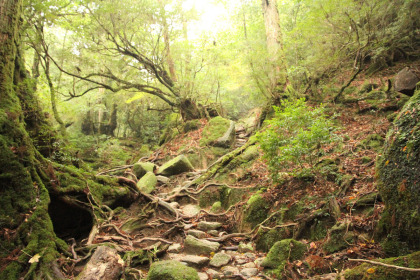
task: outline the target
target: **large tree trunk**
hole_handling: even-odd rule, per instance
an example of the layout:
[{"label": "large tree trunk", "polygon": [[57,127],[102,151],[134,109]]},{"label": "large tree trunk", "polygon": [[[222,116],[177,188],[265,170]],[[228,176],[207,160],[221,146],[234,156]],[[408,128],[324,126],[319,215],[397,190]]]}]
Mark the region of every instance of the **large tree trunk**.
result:
[{"label": "large tree trunk", "polygon": [[24,66],[20,45],[19,27],[21,18],[22,0],[0,0],[0,249],[0,279],[65,279],[56,262],[60,251],[69,256],[67,244],[56,236],[54,229],[63,225],[53,224],[49,212],[63,211],[67,213],[67,219],[72,219],[76,211],[87,220],[92,220],[90,210],[86,205],[88,196],[95,197],[97,193],[104,200],[95,200],[101,203],[106,199],[109,205],[122,204],[124,198],[131,198],[128,189],[119,187],[117,183],[106,178],[94,178],[85,176],[77,170],[46,160],[44,156],[49,156],[52,152],[55,134],[41,110],[34,93],[34,81],[30,79]]},{"label": "large tree trunk", "polygon": [[276,0],[262,0],[262,6],[265,26],[266,34],[266,41],[270,65],[269,74],[270,86],[269,90],[274,100],[278,99],[285,90],[287,85],[287,68],[283,50],[281,29],[279,22],[279,17]]},{"label": "large tree trunk", "polygon": [[27,267],[30,259],[38,253],[40,257],[38,261],[32,263],[26,273],[29,279],[38,266],[42,267],[42,277],[59,279],[63,276],[53,271],[54,262],[58,255],[57,251],[59,246],[63,246],[54,234],[51,220],[48,214],[49,195],[39,172],[38,160],[41,156],[35,147],[30,135],[39,131],[44,123],[44,117],[40,112],[38,105],[31,93],[33,89],[31,82],[26,76],[18,46],[20,41],[18,28],[22,7],[22,0],[0,0],[0,126],[0,213],[2,258],[10,257],[11,262],[0,274],[0,279],[18,279]]}]

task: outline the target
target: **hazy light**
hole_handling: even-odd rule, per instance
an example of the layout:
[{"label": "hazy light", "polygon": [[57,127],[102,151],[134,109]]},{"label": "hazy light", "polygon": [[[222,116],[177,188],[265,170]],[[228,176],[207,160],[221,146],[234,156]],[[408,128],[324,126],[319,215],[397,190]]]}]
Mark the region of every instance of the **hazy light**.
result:
[{"label": "hazy light", "polygon": [[191,22],[189,22],[188,29],[188,34],[189,38],[193,40],[198,38],[203,35],[211,36],[219,31],[224,29],[228,24],[228,12],[222,4],[218,3],[218,4],[211,0],[187,0],[183,2],[183,7],[186,11],[195,7],[199,15],[199,20]]}]

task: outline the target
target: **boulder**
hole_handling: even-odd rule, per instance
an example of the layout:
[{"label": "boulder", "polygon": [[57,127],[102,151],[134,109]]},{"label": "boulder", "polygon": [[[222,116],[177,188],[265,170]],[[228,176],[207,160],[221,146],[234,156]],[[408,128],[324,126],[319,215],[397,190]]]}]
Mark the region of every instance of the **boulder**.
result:
[{"label": "boulder", "polygon": [[76,279],[81,280],[94,280],[98,279],[107,280],[115,280],[119,279],[123,269],[124,262],[119,255],[116,250],[116,249],[105,246],[99,246],[94,253],[88,263]]},{"label": "boulder", "polygon": [[411,250],[420,250],[420,244],[420,163],[420,90],[417,90],[414,95],[405,105],[394,121],[388,132],[382,154],[377,161],[376,171],[378,188],[381,196],[385,204],[385,209],[380,220],[378,229],[379,237],[384,237],[385,241],[382,245],[386,252],[391,255],[399,255],[407,253]]},{"label": "boulder", "polygon": [[191,164],[190,162],[185,155],[180,155],[175,158],[162,165],[158,170],[157,173],[159,175],[166,176],[170,176],[179,174],[185,172],[192,171],[194,168]]},{"label": "boulder", "polygon": [[302,258],[307,249],[306,245],[300,242],[293,239],[287,239],[280,241],[276,242],[270,250],[267,255],[264,259],[261,264],[262,267],[274,269],[284,267],[284,264],[288,261],[293,261],[298,260]]},{"label": "boulder", "polygon": [[210,120],[207,126],[203,129],[202,136],[200,142],[200,146],[212,146],[224,148],[229,148],[233,143],[235,139],[235,123],[232,121],[219,116]]},{"label": "boulder", "polygon": [[416,73],[408,67],[403,68],[400,72],[399,71],[395,78],[394,87],[395,91],[396,91],[400,92],[409,96],[413,96],[416,86],[416,85],[420,80]]},{"label": "boulder", "polygon": [[235,140],[236,133],[235,128],[235,122],[231,121],[230,122],[229,127],[227,131],[221,137],[217,139],[213,145],[213,146],[217,147],[226,148],[230,148],[234,142]]},{"label": "boulder", "polygon": [[219,243],[196,238],[188,234],[184,242],[184,246],[185,252],[194,254],[198,255],[203,254],[208,255],[213,252],[215,252],[219,249],[220,245]]},{"label": "boulder", "polygon": [[200,280],[200,279],[196,270],[190,267],[185,266],[185,265],[178,261],[168,260],[170,261],[164,261],[154,262],[151,266],[146,280],[163,280],[161,279],[170,280]]},{"label": "boulder", "polygon": [[155,168],[155,164],[148,162],[138,162],[133,165],[133,172],[136,176],[137,178],[141,178],[148,172],[153,172]]},{"label": "boulder", "polygon": [[152,192],[155,188],[157,184],[157,179],[154,173],[152,172],[147,172],[137,183],[137,187],[140,191],[148,194]]}]

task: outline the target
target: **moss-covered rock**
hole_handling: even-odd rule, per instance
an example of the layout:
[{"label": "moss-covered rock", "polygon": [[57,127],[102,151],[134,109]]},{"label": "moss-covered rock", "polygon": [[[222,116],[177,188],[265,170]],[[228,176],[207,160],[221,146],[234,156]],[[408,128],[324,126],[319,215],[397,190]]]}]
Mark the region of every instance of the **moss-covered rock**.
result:
[{"label": "moss-covered rock", "polygon": [[262,267],[274,270],[270,271],[277,276],[280,276],[284,269],[284,267],[287,261],[293,261],[298,260],[302,258],[307,249],[306,245],[300,242],[293,239],[287,239],[280,241],[276,242],[270,250],[267,255],[263,260],[261,264]]},{"label": "moss-covered rock", "polygon": [[196,270],[192,268],[188,267],[180,262],[171,260],[172,261],[161,261],[153,263],[150,268],[147,278],[147,280],[164,280],[162,279],[169,280],[199,280],[198,274]]},{"label": "moss-covered rock", "polygon": [[222,205],[220,201],[216,201],[215,204],[214,202],[211,208],[211,212],[214,213],[218,213],[222,212],[223,208],[222,209]]},{"label": "moss-covered rock", "polygon": [[332,227],[329,231],[329,237],[327,241],[323,246],[324,250],[330,253],[336,252],[343,249],[348,247],[353,243],[355,236],[353,232],[349,230],[350,226],[349,224],[343,223],[338,223]]},{"label": "moss-covered rock", "polygon": [[184,247],[186,252],[198,255],[203,254],[209,255],[210,253],[215,252],[219,249],[220,245],[219,243],[196,238],[190,235],[188,235],[185,240],[184,243]]},{"label": "moss-covered rock", "polygon": [[154,163],[148,162],[138,162],[133,165],[133,173],[137,176],[135,177],[139,178],[143,177],[147,172],[153,172],[156,166]]},{"label": "moss-covered rock", "polygon": [[378,157],[377,164],[377,176],[378,188],[386,206],[379,225],[379,235],[385,237],[384,247],[388,254],[395,255],[403,254],[408,249],[419,250],[420,246],[420,173],[420,90],[417,90],[414,95],[404,107],[400,113],[396,118],[388,133],[382,156]]},{"label": "moss-covered rock", "polygon": [[[228,119],[224,119],[223,117],[217,116],[209,121],[208,125],[204,128],[202,134],[202,138],[200,141],[200,146],[215,146],[222,147],[226,148],[226,145],[230,146],[233,142],[235,134],[234,123]],[[221,143],[219,139],[223,140]],[[232,123],[234,124],[232,128]]]},{"label": "moss-covered rock", "polygon": [[165,176],[170,176],[175,175],[193,170],[194,168],[188,159],[185,155],[180,155],[175,158],[171,160],[164,164],[158,169],[157,174]]},{"label": "moss-covered rock", "polygon": [[152,172],[147,172],[137,183],[137,187],[140,191],[148,194],[155,190],[155,188],[157,184],[157,179],[154,173]]},{"label": "moss-covered rock", "polygon": [[245,226],[245,228],[248,223],[251,228],[253,228],[260,223],[266,219],[270,208],[271,207],[269,203],[262,196],[260,192],[257,192],[257,193],[250,197],[248,201],[247,200],[246,208],[244,214],[244,218]]},{"label": "moss-covered rock", "polygon": [[[344,271],[344,279],[349,280],[411,280],[415,280],[419,279],[419,272],[411,272],[393,268],[370,264],[363,264],[351,269]],[[399,266],[413,268],[420,268],[420,252],[415,252],[415,253],[408,255],[395,258],[388,258],[386,259],[374,260],[382,263]]]}]

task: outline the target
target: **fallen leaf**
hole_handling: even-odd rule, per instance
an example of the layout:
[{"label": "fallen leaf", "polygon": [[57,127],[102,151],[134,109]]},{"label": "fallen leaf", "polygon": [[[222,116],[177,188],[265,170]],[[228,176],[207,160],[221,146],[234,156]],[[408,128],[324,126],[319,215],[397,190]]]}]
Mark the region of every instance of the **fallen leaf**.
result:
[{"label": "fallen leaf", "polygon": [[27,262],[31,263],[35,263],[39,262],[39,260],[41,256],[38,254],[35,255]]},{"label": "fallen leaf", "polygon": [[367,273],[371,274],[375,273],[375,268],[369,268],[368,270],[367,268]]}]

